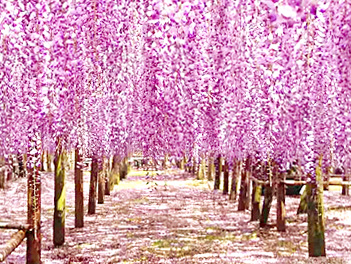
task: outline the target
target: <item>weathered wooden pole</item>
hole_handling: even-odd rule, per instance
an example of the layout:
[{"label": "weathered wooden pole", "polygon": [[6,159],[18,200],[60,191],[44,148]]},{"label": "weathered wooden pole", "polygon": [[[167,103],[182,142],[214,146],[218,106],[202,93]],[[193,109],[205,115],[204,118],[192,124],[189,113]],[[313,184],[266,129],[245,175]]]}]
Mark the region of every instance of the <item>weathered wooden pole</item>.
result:
[{"label": "weathered wooden pole", "polygon": [[220,180],[222,169],[222,159],[221,155],[219,155],[216,160],[215,167],[216,168],[215,173],[214,190],[219,190],[220,188]]},{"label": "weathered wooden pole", "polygon": [[17,157],[19,169],[19,177],[25,177],[25,168],[24,159],[22,154],[18,154]]},{"label": "weathered wooden pole", "polygon": [[76,148],[75,151],[75,228],[79,228],[84,226],[84,204],[83,185],[83,172],[81,168],[82,160],[82,158],[79,152],[79,148]]},{"label": "weathered wooden pole", "polygon": [[286,230],[286,224],[285,217],[286,219],[285,200],[285,182],[284,184],[285,179],[285,175],[282,173],[281,172],[280,177],[277,189],[277,230],[283,232],[287,231]]},{"label": "weathered wooden pole", "polygon": [[109,164],[109,160],[106,160],[104,170],[105,185],[104,189],[105,195],[110,195],[111,185],[110,181],[111,182],[112,181],[111,176],[112,175],[111,172]]},{"label": "weathered wooden pole", "polygon": [[98,204],[103,204],[104,202],[104,196],[105,178],[105,170],[104,157],[102,157],[102,161],[99,167],[98,178]]},{"label": "weathered wooden pole", "polygon": [[235,201],[237,197],[237,185],[238,171],[238,167],[239,163],[234,159],[233,164],[234,168],[233,166],[232,177],[231,186],[229,198],[230,201]]},{"label": "weathered wooden pole", "polygon": [[183,170],[185,169],[185,166],[186,160],[185,156],[181,159],[180,164],[180,169]]},{"label": "weathered wooden pole", "polygon": [[322,162],[322,157],[321,155],[316,171],[316,178],[307,184],[306,188],[307,192],[307,203],[308,225],[308,246],[309,256],[312,257],[326,256],[325,241],[325,223],[324,214],[323,191],[323,187],[322,168],[321,170]]},{"label": "weathered wooden pole", "polygon": [[27,223],[30,227],[26,234],[27,238],[26,264],[37,264],[41,263],[41,237],[42,239],[41,230],[41,188],[40,165],[36,166],[40,163],[41,152],[40,143],[35,141],[31,143],[27,153],[31,153],[26,156],[25,162],[27,170]]},{"label": "weathered wooden pole", "polygon": [[213,157],[209,157],[208,160],[208,165],[207,178],[210,182],[211,181],[214,179],[215,169]]},{"label": "weathered wooden pole", "polygon": [[22,242],[26,236],[26,231],[24,230],[19,230],[19,231],[12,235],[11,239],[7,241],[5,246],[1,248],[0,253],[0,262],[4,261]]},{"label": "weathered wooden pole", "polygon": [[99,169],[98,159],[97,159],[96,155],[94,155],[92,156],[91,175],[90,180],[89,195],[88,210],[88,214],[95,214],[96,210],[96,194],[97,184]]},{"label": "weathered wooden pole", "polygon": [[250,171],[251,163],[250,158],[249,156],[246,160],[245,164],[245,168],[241,173],[241,183],[239,197],[238,207],[238,211],[243,211],[247,209],[249,209],[249,202],[250,198],[249,193],[250,189],[249,188],[249,183]]},{"label": "weathered wooden pole", "polygon": [[[342,185],[342,195],[349,196],[349,185]],[[349,180],[349,169],[345,169],[343,177],[342,176],[342,181],[344,181],[348,182]]]},{"label": "weathered wooden pole", "polygon": [[118,157],[117,155],[113,155],[112,162],[112,174],[113,184],[114,184],[118,185],[120,181],[120,178]]},{"label": "weathered wooden pole", "polygon": [[52,161],[52,156],[49,151],[49,149],[46,153],[46,160],[47,168],[47,172],[52,172],[52,165],[51,167]]},{"label": "weathered wooden pole", "polygon": [[59,138],[56,149],[54,161],[55,167],[55,182],[54,205],[54,210],[53,233],[53,238],[54,246],[59,246],[63,244],[65,240],[65,216],[66,206],[65,202],[66,198],[65,189],[65,159],[64,155],[65,155],[63,148],[61,144],[61,140]]},{"label": "weathered wooden pole", "polygon": [[227,195],[229,192],[229,167],[227,159],[226,158],[225,163],[223,167],[224,174],[223,183],[223,195]]},{"label": "weathered wooden pole", "polygon": [[254,181],[252,181],[252,192],[251,196],[252,200],[251,205],[251,221],[256,221],[260,219],[260,214],[261,216],[260,209],[260,204],[261,198],[262,186]]},{"label": "weathered wooden pole", "polygon": [[272,180],[272,174],[273,169],[271,165],[269,164],[268,170],[269,178],[269,184],[265,186],[264,201],[261,215],[260,220],[260,227],[265,227],[267,224],[270,210],[273,199],[274,186]]}]

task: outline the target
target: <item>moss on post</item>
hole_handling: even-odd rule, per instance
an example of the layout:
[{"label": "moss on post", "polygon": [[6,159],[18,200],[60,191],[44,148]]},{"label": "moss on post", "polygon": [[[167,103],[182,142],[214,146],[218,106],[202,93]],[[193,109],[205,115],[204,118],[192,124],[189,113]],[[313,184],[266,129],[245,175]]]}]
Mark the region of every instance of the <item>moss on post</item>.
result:
[{"label": "moss on post", "polygon": [[51,167],[52,161],[52,156],[48,150],[46,153],[46,160],[47,168],[47,172],[52,172],[52,165]]},{"label": "moss on post", "polygon": [[264,200],[261,217],[260,218],[260,227],[264,227],[267,225],[269,214],[270,211],[273,198],[273,186],[265,186]]},{"label": "moss on post", "polygon": [[262,186],[254,181],[252,181],[252,192],[251,199],[252,197],[251,210],[251,221],[256,221],[260,219],[261,211],[260,206],[261,198]]},{"label": "moss on post", "polygon": [[324,214],[323,191],[323,182],[321,165],[322,161],[322,157],[320,157],[318,166],[316,170],[316,181],[308,183],[306,187],[307,193],[307,202],[308,224],[308,244],[309,256],[312,257],[326,256],[325,243],[325,223]]},{"label": "moss on post", "polygon": [[54,246],[59,246],[63,244],[65,239],[65,217],[66,205],[65,200],[66,202],[65,183],[65,162],[64,164],[65,156],[64,158],[65,153],[60,143],[58,143],[55,154],[54,165],[55,163],[55,184],[54,207],[54,217],[53,238]]},{"label": "moss on post", "polygon": [[120,181],[120,175],[119,171],[120,171],[119,167],[118,156],[116,155],[115,154],[112,158],[112,167],[111,171],[112,177],[112,181],[114,185],[118,185]]}]

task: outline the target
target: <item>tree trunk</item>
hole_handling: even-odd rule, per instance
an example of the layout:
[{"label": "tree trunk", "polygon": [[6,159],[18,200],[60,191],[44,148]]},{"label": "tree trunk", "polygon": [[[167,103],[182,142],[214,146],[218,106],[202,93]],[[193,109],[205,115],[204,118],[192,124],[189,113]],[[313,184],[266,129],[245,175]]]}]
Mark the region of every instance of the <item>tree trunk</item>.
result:
[{"label": "tree trunk", "polygon": [[283,177],[280,180],[279,184],[278,182],[277,195],[277,230],[280,231],[285,232],[286,230],[286,223],[285,219],[286,215],[285,204],[285,192],[284,175],[280,175]]},{"label": "tree trunk", "polygon": [[92,157],[91,174],[90,180],[89,197],[88,210],[88,214],[95,214],[96,210],[96,193],[99,168],[98,160],[96,156],[95,155]]},{"label": "tree trunk", "polygon": [[196,173],[196,161],[194,156],[193,158],[193,164],[191,165],[193,165],[191,169],[191,172],[194,176]]},{"label": "tree trunk", "polygon": [[220,188],[220,178],[222,170],[222,163],[221,165],[222,159],[220,155],[219,155],[217,159],[217,163],[215,167],[216,167],[215,173],[214,190],[219,190]]},{"label": "tree trunk", "polygon": [[324,217],[323,219],[324,214],[319,215],[320,207],[321,207],[318,203],[317,185],[316,184],[308,183],[306,187],[307,193],[307,202],[308,224],[308,240],[309,256],[311,257],[326,256],[325,248],[324,225]]},{"label": "tree trunk", "polygon": [[322,168],[321,170],[322,162],[322,155],[319,160],[319,164],[316,170],[316,182],[308,183],[306,187],[307,193],[307,202],[308,224],[308,242],[309,256],[312,257],[326,256],[325,243],[325,223],[324,214],[323,191],[323,187]]},{"label": "tree trunk", "polygon": [[232,177],[230,193],[229,198],[230,201],[234,201],[236,200],[237,192],[236,186],[237,184],[237,175],[238,165],[234,159],[234,165],[232,173]]},{"label": "tree trunk", "polygon": [[25,168],[24,159],[22,154],[18,154],[17,156],[19,171],[19,177],[25,177]]},{"label": "tree trunk", "polygon": [[260,204],[261,198],[262,186],[254,181],[252,181],[252,192],[251,199],[252,197],[251,210],[251,221],[256,221],[260,219],[261,212],[260,211]]},{"label": "tree trunk", "polygon": [[48,172],[52,172],[52,156],[48,150],[47,153],[47,161],[46,159],[47,163],[47,170]]},{"label": "tree trunk", "polygon": [[27,160],[27,156],[26,154],[27,177],[27,224],[33,228],[27,231],[27,245],[26,264],[36,264],[41,263],[41,237],[42,239],[41,230],[41,180],[39,172],[41,168],[34,165],[41,161],[40,158],[41,150],[36,149],[41,146],[30,147],[27,153],[33,153],[33,150],[36,150],[36,154],[28,154],[28,162]]},{"label": "tree trunk", "polygon": [[224,173],[224,178],[223,183],[224,181],[223,190],[223,195],[227,195],[229,192],[229,167],[228,162],[229,161],[225,160],[225,163],[223,167]]},{"label": "tree trunk", "polygon": [[128,172],[128,158],[124,158],[122,162],[121,161],[120,172],[120,180],[126,179]]},{"label": "tree trunk", "polygon": [[183,170],[185,169],[185,165],[186,159],[187,158],[183,157],[180,162],[180,169]]},{"label": "tree trunk", "polygon": [[44,167],[45,161],[44,163],[45,159],[45,155],[46,151],[42,151],[41,158],[41,162],[42,166],[41,167],[41,171],[45,171]]},{"label": "tree trunk", "polygon": [[114,155],[112,159],[112,174],[113,184],[118,185],[120,180],[120,175],[119,170],[120,172],[118,159],[117,155]]},{"label": "tree trunk", "polygon": [[108,170],[106,170],[104,174],[105,176],[105,187],[104,189],[105,193],[103,194],[108,195],[110,195],[110,185],[111,187],[110,181],[111,183],[110,175],[110,171]]},{"label": "tree trunk", "polygon": [[84,205],[83,186],[83,172],[81,168],[82,159],[78,148],[76,148],[75,151],[75,228],[79,228],[84,226]]},{"label": "tree trunk", "polygon": [[104,170],[103,170],[98,173],[98,204],[103,204],[104,202],[104,195],[105,179],[105,174]]},{"label": "tree trunk", "polygon": [[249,209],[249,202],[250,198],[249,193],[250,192],[249,185],[249,176],[251,163],[250,162],[250,158],[247,158],[245,165],[245,169],[241,171],[241,183],[239,197],[238,207],[238,211],[243,211],[247,209]]},{"label": "tree trunk", "polygon": [[274,187],[266,185],[268,186],[265,186],[264,202],[261,216],[260,221],[260,227],[265,227],[267,223],[272,202],[273,198],[273,188]]},{"label": "tree trunk", "polygon": [[0,166],[0,189],[4,189],[5,187],[5,168]]},{"label": "tree trunk", "polygon": [[[349,186],[347,185],[343,185],[342,188],[342,195],[349,196]],[[345,173],[343,177],[342,176],[342,181],[349,181],[349,174],[348,176],[349,170],[347,169],[345,169]]]},{"label": "tree trunk", "polygon": [[214,162],[212,157],[209,157],[208,161],[208,165],[207,178],[209,181],[212,181],[214,177],[215,169]]},{"label": "tree trunk", "polygon": [[65,201],[66,197],[65,190],[65,166],[64,159],[65,161],[64,152],[60,143],[58,143],[55,155],[54,164],[55,162],[55,183],[54,206],[54,217],[53,238],[54,246],[59,246],[63,244],[65,239]]},{"label": "tree trunk", "polygon": [[305,188],[302,194],[301,194],[299,206],[297,212],[297,214],[303,214],[307,213],[307,189],[305,186]]}]

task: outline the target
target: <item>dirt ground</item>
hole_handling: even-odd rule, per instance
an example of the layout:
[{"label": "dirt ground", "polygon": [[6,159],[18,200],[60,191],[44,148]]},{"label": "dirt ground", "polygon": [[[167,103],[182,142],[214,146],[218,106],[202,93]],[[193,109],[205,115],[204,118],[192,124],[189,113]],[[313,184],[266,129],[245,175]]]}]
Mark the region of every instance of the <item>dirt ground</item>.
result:
[{"label": "dirt ground", "polygon": [[[288,196],[286,200],[287,212],[287,231],[283,233],[277,232],[275,227],[260,229],[257,222],[250,222],[250,212],[237,212],[237,202],[228,202],[228,196],[212,190],[213,182],[195,180],[191,175],[175,171],[167,171],[145,177],[145,172],[135,172],[114,189],[109,196],[105,196],[105,203],[97,206],[96,215],[85,215],[85,227],[80,229],[74,228],[74,185],[73,172],[67,172],[67,198],[66,237],[65,244],[57,249],[53,247],[52,236],[54,181],[52,173],[42,173],[42,259],[44,263],[196,263],[351,263],[351,209],[341,209],[340,207],[351,208],[351,197],[341,196],[339,191],[325,192],[326,222],[326,238],[327,258],[308,258],[306,215],[296,216],[299,198]],[[26,223],[26,179],[18,179],[14,182],[8,183],[7,188],[0,191],[0,222]],[[7,259],[4,263],[25,263],[26,244],[25,240]],[[84,175],[84,190],[86,211],[90,175],[87,171]],[[0,230],[0,246],[4,244],[14,231]],[[269,221],[274,225],[275,219],[275,204],[273,203]]]}]

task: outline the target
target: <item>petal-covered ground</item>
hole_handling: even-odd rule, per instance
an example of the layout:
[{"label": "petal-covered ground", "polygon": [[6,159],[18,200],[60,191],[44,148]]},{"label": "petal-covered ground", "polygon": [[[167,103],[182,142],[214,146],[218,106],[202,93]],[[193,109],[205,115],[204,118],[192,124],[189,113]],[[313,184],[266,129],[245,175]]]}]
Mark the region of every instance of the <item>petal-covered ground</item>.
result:
[{"label": "petal-covered ground", "polygon": [[[275,227],[260,229],[257,222],[250,222],[250,212],[237,212],[237,202],[229,202],[227,196],[212,190],[213,182],[195,180],[191,175],[175,171],[168,171],[152,176],[145,176],[145,172],[135,172],[112,191],[110,196],[105,196],[105,203],[97,206],[96,215],[85,215],[85,228],[74,228],[74,181],[72,172],[67,173],[67,203],[66,236],[65,244],[58,248],[53,248],[52,237],[53,205],[53,173],[42,173],[42,259],[43,263],[351,263],[351,210],[341,209],[339,207],[351,208],[351,197],[340,196],[340,192],[325,192],[326,220],[326,236],[327,258],[308,258],[307,241],[307,228],[306,215],[296,216],[299,198],[288,196],[286,200],[287,210],[287,232],[281,233],[277,232]],[[26,179],[19,179],[8,184],[6,190],[0,190],[0,222],[26,223]],[[25,240],[8,258],[4,263],[25,263]],[[0,230],[0,242],[2,246],[14,231]],[[89,173],[84,173],[84,192],[87,204],[89,181]],[[270,219],[272,225],[275,221],[275,204],[273,203]]]}]

